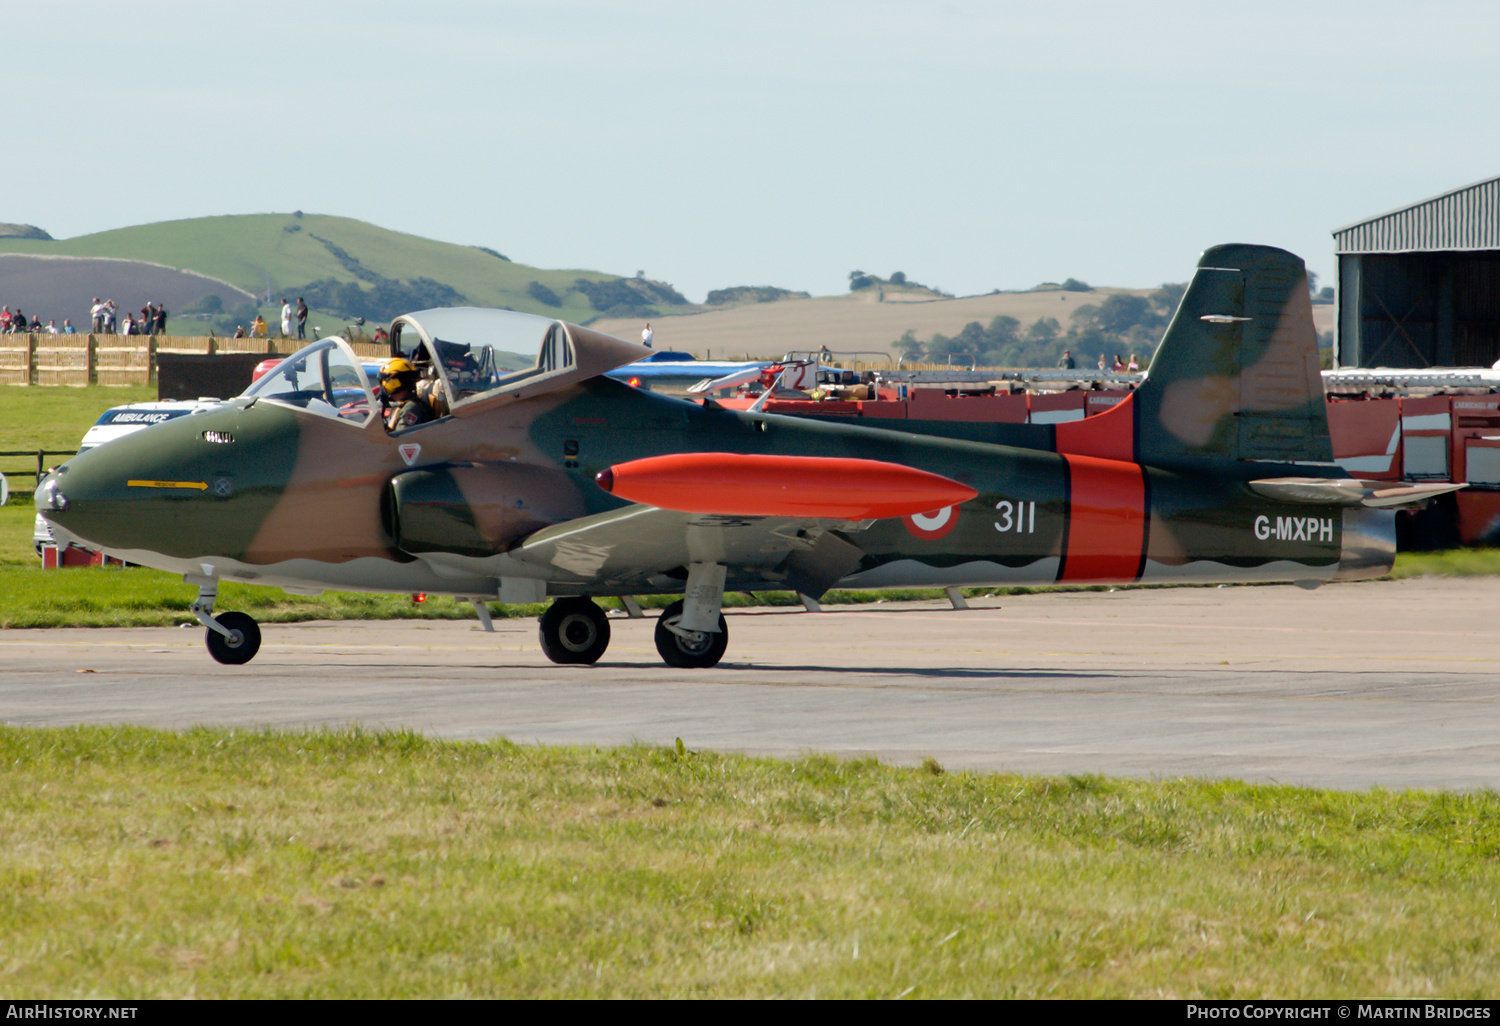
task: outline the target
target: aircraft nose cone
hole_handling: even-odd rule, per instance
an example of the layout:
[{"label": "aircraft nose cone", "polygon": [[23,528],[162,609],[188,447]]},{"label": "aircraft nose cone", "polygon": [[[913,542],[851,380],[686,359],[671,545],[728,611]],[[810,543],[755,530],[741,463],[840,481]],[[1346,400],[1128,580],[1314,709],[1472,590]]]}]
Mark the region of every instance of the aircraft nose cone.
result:
[{"label": "aircraft nose cone", "polygon": [[54,537],[60,542],[73,542],[97,545],[106,543],[99,530],[105,523],[98,515],[100,508],[98,489],[90,486],[89,475],[68,474],[69,467],[65,466],[46,475],[39,484],[34,494],[34,507],[52,526]]},{"label": "aircraft nose cone", "polygon": [[81,452],[44,479],[36,491],[35,505],[60,538],[150,565],[170,565],[208,555],[239,559],[247,552],[295,469],[299,437],[295,414],[266,405],[258,409],[228,407],[167,421]]}]

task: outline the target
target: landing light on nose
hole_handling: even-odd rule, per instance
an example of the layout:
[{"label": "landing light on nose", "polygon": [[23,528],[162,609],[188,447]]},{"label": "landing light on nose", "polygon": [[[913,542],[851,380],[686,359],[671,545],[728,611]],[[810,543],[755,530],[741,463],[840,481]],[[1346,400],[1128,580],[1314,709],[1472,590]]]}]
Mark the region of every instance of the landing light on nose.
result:
[{"label": "landing light on nose", "polygon": [[34,503],[38,512],[42,513],[66,511],[70,505],[67,497],[61,490],[57,472],[48,475],[36,490],[34,497]]}]

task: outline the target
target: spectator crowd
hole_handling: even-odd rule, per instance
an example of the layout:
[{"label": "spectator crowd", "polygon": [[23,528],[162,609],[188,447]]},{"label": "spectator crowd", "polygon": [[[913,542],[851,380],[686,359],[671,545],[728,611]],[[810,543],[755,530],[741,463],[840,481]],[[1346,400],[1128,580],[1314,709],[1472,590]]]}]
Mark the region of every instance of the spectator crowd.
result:
[{"label": "spectator crowd", "polygon": [[[90,329],[94,334],[147,335],[166,334],[168,313],[163,304],[149,302],[137,313],[127,310],[121,318],[116,302],[112,299],[105,300],[95,297],[90,310]],[[52,318],[45,325],[37,315],[30,318],[18,307],[13,311],[7,303],[0,310],[0,334],[19,333],[48,334],[77,334],[70,318],[65,320],[60,328]]]}]

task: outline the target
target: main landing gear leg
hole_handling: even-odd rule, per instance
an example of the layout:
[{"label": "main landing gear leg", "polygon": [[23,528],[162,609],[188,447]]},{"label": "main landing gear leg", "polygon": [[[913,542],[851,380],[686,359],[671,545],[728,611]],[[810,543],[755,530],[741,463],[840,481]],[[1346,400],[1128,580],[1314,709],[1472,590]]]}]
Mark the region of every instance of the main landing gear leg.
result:
[{"label": "main landing gear leg", "polygon": [[217,580],[210,580],[200,585],[199,593],[190,608],[198,620],[206,626],[205,642],[210,655],[221,664],[236,665],[247,663],[257,654],[261,642],[260,630],[255,620],[246,614],[235,612],[224,613],[217,617],[212,615],[217,595]]},{"label": "main landing gear leg", "polygon": [[658,619],[653,637],[659,653],[667,665],[679,668],[706,668],[718,664],[727,647],[727,626],[721,611],[726,570],[723,564],[695,563],[690,565],[684,600],[668,606]]}]

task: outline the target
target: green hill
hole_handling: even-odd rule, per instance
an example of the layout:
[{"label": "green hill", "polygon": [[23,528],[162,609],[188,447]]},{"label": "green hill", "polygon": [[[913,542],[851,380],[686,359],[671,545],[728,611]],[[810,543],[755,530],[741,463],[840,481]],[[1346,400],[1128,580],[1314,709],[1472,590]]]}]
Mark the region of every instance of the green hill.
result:
[{"label": "green hill", "polygon": [[359,315],[378,323],[400,312],[434,306],[465,305],[510,308],[585,323],[606,313],[619,317],[650,316],[688,305],[684,298],[663,284],[587,270],[547,270],[516,263],[491,250],[437,241],[388,230],[349,218],[296,212],[288,214],[235,215],[164,222],[107,231],[64,240],[0,237],[0,253],[111,258],[150,262],[218,278],[278,303],[281,295],[305,296],[313,309],[347,320]]}]

